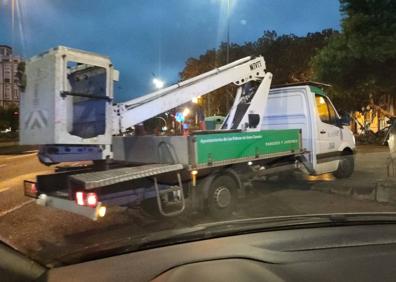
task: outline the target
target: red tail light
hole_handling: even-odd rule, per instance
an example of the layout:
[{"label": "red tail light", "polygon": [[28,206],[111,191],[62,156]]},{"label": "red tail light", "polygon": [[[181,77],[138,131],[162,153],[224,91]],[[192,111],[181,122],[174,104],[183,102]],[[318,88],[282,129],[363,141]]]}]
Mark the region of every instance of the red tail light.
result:
[{"label": "red tail light", "polygon": [[24,183],[24,192],[25,196],[36,198],[38,197],[38,190],[35,182],[25,180]]},{"label": "red tail light", "polygon": [[83,192],[76,192],[75,196],[76,196],[75,198],[78,205],[83,205],[81,206],[85,205],[84,194]]},{"label": "red tail light", "polygon": [[92,192],[87,193],[85,192],[79,191],[75,193],[75,199],[77,204],[83,206],[96,207],[98,203],[98,198],[96,193]]},{"label": "red tail light", "polygon": [[98,202],[96,193],[88,193],[86,198],[86,202],[88,206],[93,207],[95,207],[97,205],[97,201]]}]

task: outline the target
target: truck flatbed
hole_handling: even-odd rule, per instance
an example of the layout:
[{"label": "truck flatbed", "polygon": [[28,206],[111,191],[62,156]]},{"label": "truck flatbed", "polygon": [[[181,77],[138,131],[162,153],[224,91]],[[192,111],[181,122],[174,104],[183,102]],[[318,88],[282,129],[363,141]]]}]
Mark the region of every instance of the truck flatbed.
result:
[{"label": "truck flatbed", "polygon": [[183,164],[149,164],[139,166],[118,168],[109,170],[92,172],[77,174],[70,176],[71,180],[78,183],[81,187],[86,190],[93,189],[100,187],[111,185],[122,182],[129,181],[161,174],[171,172],[179,171],[183,169]]},{"label": "truck flatbed", "polygon": [[[127,155],[122,156],[128,161],[128,154],[135,160],[142,163],[139,165],[112,169],[101,171],[87,172],[70,175],[70,181],[84,190],[89,190],[148,177],[154,177],[161,174],[180,171],[184,169],[190,170],[234,164],[299,154],[303,152],[301,146],[301,130],[288,129],[286,130],[268,130],[252,132],[231,131],[225,130],[221,132],[210,133],[187,136],[143,136],[120,139],[128,142],[119,147],[125,148]],[[174,154],[172,158],[162,156]],[[137,159],[140,154],[141,158]]]},{"label": "truck flatbed", "polygon": [[135,162],[143,164],[154,163],[168,163],[180,164],[190,169],[201,169],[238,163],[299,154],[304,152],[302,147],[301,132],[299,129],[282,129],[280,130],[266,130],[250,132],[246,132],[230,130],[224,130],[211,133],[201,133],[197,135],[185,136],[140,136],[114,137],[113,143],[115,144],[114,159],[120,161]]}]

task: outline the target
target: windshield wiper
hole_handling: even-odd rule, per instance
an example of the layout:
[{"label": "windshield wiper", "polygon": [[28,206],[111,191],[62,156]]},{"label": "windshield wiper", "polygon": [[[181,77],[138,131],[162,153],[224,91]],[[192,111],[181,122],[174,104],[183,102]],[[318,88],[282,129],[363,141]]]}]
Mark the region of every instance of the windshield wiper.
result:
[{"label": "windshield wiper", "polygon": [[199,232],[204,230],[204,227],[200,226],[193,226],[195,227],[190,227],[159,231],[152,233],[135,236],[128,236],[121,238],[113,239],[115,240],[102,241],[88,245],[81,249],[57,257],[55,261],[51,263],[51,267],[53,267],[68,264],[72,264],[84,261],[92,260],[130,252],[145,249],[143,246],[149,245],[154,242],[161,242],[164,240],[168,239],[173,241],[190,235],[194,237],[201,233]]},{"label": "windshield wiper", "polygon": [[226,236],[231,236],[249,233],[269,231],[286,230],[301,228],[331,227],[336,226],[378,224],[396,224],[396,213],[338,213],[336,214],[321,214],[290,216],[266,217],[242,219],[201,224],[191,227],[169,230],[160,231],[135,237],[129,237],[100,243],[88,246],[82,251],[73,252],[57,258],[58,264],[67,264],[107,257],[151,248],[201,240]]},{"label": "windshield wiper", "polygon": [[371,213],[344,213],[322,214],[295,215],[291,216],[262,217],[256,218],[250,218],[218,222],[196,225],[206,229],[220,227],[219,226],[233,228],[247,226],[255,227],[256,224],[268,227],[273,226],[289,226],[295,224],[304,224],[302,225],[320,223],[338,224],[347,223],[370,223],[368,222],[377,223],[381,223],[385,222],[394,223],[396,222],[396,212],[384,212],[382,213],[375,212]]},{"label": "windshield wiper", "polygon": [[263,229],[264,231],[282,228],[282,229],[305,228],[310,226],[314,227],[319,225],[322,226],[348,225],[365,224],[382,224],[389,223],[393,224],[396,223],[396,212],[389,212],[384,213],[345,213],[323,214],[298,215],[294,216],[262,217],[264,218],[252,218],[203,224],[197,226],[204,227],[207,232],[210,231],[222,230],[224,232],[228,230],[241,231],[253,231]]}]

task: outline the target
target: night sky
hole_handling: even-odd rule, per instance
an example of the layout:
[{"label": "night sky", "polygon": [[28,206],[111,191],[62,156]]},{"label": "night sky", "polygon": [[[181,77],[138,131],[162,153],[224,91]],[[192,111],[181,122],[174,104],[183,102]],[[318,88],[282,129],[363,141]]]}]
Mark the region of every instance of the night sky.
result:
[{"label": "night sky", "polygon": [[[227,0],[119,0],[0,0],[0,43],[15,46],[15,51],[25,57],[29,57],[55,46],[62,45],[92,51],[110,56],[115,66],[121,73],[120,80],[116,88],[116,100],[121,101],[140,96],[153,90],[152,79],[154,74],[166,81],[168,85],[178,81],[178,74],[183,69],[186,59],[202,54],[208,49],[216,48],[226,38]],[[335,0],[231,0],[230,19],[230,42],[241,43],[255,40],[262,35],[265,30],[274,30],[279,34],[289,34],[304,35],[308,32],[313,32],[328,28],[339,29],[341,16],[339,12],[339,2]],[[14,26],[12,22],[12,5],[14,1]]]}]

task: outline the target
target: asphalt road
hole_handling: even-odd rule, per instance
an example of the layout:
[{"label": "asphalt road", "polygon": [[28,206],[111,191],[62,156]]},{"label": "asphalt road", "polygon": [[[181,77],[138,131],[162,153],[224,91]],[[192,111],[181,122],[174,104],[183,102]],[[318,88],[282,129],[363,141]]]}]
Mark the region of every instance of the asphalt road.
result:
[{"label": "asphalt road", "polygon": [[[49,208],[45,208],[38,206],[28,198],[23,196],[22,185],[23,179],[33,178],[35,174],[50,172],[52,169],[42,165],[38,162],[34,152],[28,151],[21,154],[0,155],[0,239],[15,248],[41,262],[49,265],[60,256],[77,252],[93,243],[103,243],[125,237],[142,235],[158,231],[193,226],[197,224],[213,221],[208,215],[187,215],[159,220],[149,216],[139,209],[114,208],[110,209],[106,217],[97,222],[92,221],[73,214]],[[239,203],[237,211],[233,214],[232,218],[290,215],[319,213],[352,212],[396,211],[396,206],[365,200],[358,200],[351,197],[326,193],[320,191],[320,185],[324,183],[336,186],[340,184],[340,180],[336,180],[330,175],[325,175],[321,177],[310,177],[302,179],[299,175],[294,181],[280,181],[276,179],[268,181],[256,181],[246,200]],[[361,147],[356,159],[356,172],[348,182],[362,184],[386,177],[385,165],[387,154],[386,147],[371,147]]]},{"label": "asphalt road", "polygon": [[0,217],[18,207],[31,200],[24,196],[21,184],[24,179],[34,179],[37,174],[52,172],[53,169],[39,163],[36,156],[37,152],[32,150],[33,151],[27,151],[17,154],[6,154],[0,155]]}]

